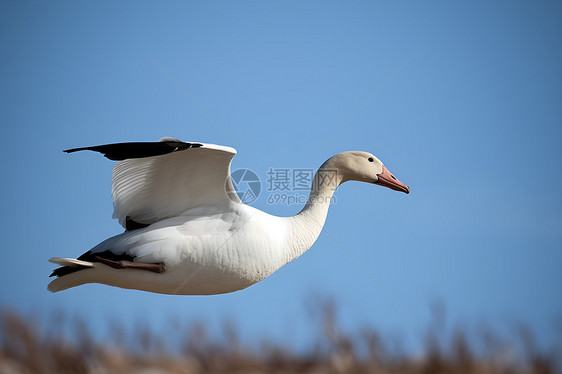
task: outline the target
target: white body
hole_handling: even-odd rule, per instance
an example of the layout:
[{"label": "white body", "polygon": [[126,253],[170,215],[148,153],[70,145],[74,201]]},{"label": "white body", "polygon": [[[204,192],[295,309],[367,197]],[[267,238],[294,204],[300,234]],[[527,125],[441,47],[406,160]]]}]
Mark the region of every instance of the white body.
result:
[{"label": "white body", "polygon": [[300,255],[304,251],[286,250],[294,245],[293,232],[290,218],[275,217],[247,205],[233,203],[233,210],[209,212],[205,209],[196,209],[189,211],[184,215],[159,222],[149,227],[124,233],[108,239],[92,249],[95,253],[110,249],[117,254],[126,252],[134,256],[138,262],[154,263],[163,262],[167,271],[160,273],[133,269],[117,270],[100,263],[94,263],[94,268],[70,274],[53,282],[64,281],[66,288],[86,283],[99,283],[131,289],[139,289],[157,293],[194,295],[227,293],[245,288],[262,280],[284,265]]}]

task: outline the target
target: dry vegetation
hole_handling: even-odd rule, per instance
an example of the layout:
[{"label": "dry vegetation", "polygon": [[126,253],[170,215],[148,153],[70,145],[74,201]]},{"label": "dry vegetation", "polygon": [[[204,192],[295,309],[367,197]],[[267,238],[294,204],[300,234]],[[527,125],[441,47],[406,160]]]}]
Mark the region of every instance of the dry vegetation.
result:
[{"label": "dry vegetation", "polygon": [[[483,331],[476,342],[460,329],[444,338],[437,323],[430,327],[425,338],[426,353],[420,357],[412,357],[394,348],[388,339],[383,339],[376,331],[364,330],[354,334],[345,334],[337,326],[333,304],[327,303],[323,311],[317,341],[309,353],[297,353],[281,345],[264,342],[253,348],[241,343],[233,325],[225,323],[223,337],[212,339],[201,324],[193,324],[186,329],[175,328],[171,334],[178,349],[171,349],[159,335],[146,328],[127,329],[119,326],[110,326],[111,338],[106,342],[96,341],[84,321],[61,318],[56,319],[54,331],[62,331],[62,327],[74,332],[72,337],[65,337],[49,332],[40,333],[37,325],[9,311],[4,311],[0,318],[0,373],[372,373],[542,373],[556,373],[560,368],[561,348],[542,353],[534,346],[532,334],[524,329],[518,330],[517,339],[501,339],[489,331]],[[472,346],[478,346],[478,354]],[[170,339],[168,330],[166,338]]]}]

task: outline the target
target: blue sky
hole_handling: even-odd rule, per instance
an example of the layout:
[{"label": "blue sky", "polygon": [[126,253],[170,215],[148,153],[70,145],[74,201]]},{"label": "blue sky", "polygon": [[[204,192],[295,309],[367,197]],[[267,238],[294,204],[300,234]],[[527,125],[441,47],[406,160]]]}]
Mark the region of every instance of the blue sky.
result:
[{"label": "blue sky", "polygon": [[[0,35],[1,60],[0,115],[4,133],[2,151],[2,251],[5,266],[0,275],[0,305],[29,314],[47,314],[56,309],[87,318],[94,328],[109,318],[137,319],[156,326],[174,315],[186,321],[203,320],[213,327],[230,318],[248,341],[264,337],[304,348],[313,333],[309,308],[323,298],[333,298],[339,306],[339,323],[350,331],[368,325],[388,333],[418,338],[429,323],[432,302],[445,304],[450,325],[476,326],[483,321],[500,330],[520,322],[530,327],[545,348],[560,337],[562,272],[562,149],[562,27],[560,2],[338,2],[330,1],[286,2],[82,2],[1,2]],[[265,185],[269,168],[315,168],[335,153],[352,149],[373,152],[396,176],[411,187],[411,195],[356,182],[345,183],[337,192],[322,235],[311,250],[264,281],[241,292],[212,297],[169,297],[91,284],[54,295],[46,292],[51,256],[77,256],[122,229],[111,217],[110,175],[113,163],[96,154],[63,154],[62,149],[115,142],[156,140],[164,136],[231,146],[239,150],[232,167],[255,170]],[[299,212],[300,205],[268,204],[266,190],[253,205],[278,216]],[[349,253],[391,294],[392,298],[345,253]],[[395,298],[414,318],[402,311]]]}]

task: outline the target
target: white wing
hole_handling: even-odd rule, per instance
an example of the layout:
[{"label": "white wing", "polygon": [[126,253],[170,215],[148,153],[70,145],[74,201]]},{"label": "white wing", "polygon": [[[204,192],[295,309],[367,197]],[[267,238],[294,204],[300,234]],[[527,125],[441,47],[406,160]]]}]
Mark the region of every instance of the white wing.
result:
[{"label": "white wing", "polygon": [[130,219],[141,224],[149,224],[180,215],[188,209],[205,206],[214,207],[226,206],[232,202],[241,203],[232,185],[230,177],[230,163],[237,151],[233,148],[207,144],[200,147],[188,149],[158,156],[123,160],[116,164],[113,171],[112,194],[114,201],[114,209],[113,218],[117,218],[122,226],[126,228],[126,220]]},{"label": "white wing", "polygon": [[64,152],[73,152],[83,150],[91,150],[104,153],[107,158],[120,161],[114,166],[112,184],[112,194],[114,202],[113,218],[117,218],[122,226],[126,228],[128,220],[147,225],[169,218],[175,217],[190,209],[198,207],[208,207],[212,209],[222,208],[234,203],[242,203],[233,187],[230,177],[230,163],[236,152],[234,148],[202,143],[185,143],[173,138],[162,138],[160,142],[146,143],[124,143],[72,149]]}]

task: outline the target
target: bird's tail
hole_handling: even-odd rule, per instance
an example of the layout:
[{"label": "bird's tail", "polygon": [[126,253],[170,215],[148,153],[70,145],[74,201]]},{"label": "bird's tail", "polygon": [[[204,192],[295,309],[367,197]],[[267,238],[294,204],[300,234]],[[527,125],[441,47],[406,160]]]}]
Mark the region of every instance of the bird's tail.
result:
[{"label": "bird's tail", "polygon": [[63,266],[54,270],[51,276],[56,276],[57,278],[48,284],[47,289],[52,292],[57,292],[83,284],[88,282],[84,276],[86,272],[80,272],[80,270],[94,267],[94,263],[77,259],[54,257],[49,259],[49,262]]},{"label": "bird's tail", "polygon": [[68,258],[57,257],[53,257],[49,259],[49,262],[59,265],[63,266],[72,267],[93,267],[94,265],[92,262],[79,260],[78,259]]}]

